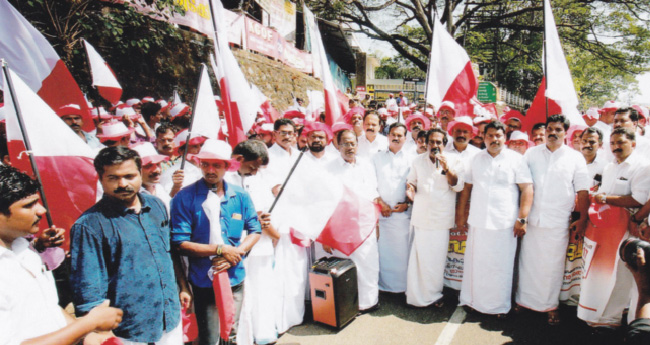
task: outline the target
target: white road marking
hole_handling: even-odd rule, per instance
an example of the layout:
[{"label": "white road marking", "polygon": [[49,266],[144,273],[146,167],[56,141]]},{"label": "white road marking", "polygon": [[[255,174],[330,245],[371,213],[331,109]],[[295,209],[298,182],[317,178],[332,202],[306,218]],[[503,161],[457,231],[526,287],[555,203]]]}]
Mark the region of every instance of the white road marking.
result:
[{"label": "white road marking", "polygon": [[436,345],[447,345],[451,344],[454,336],[458,329],[464,321],[467,315],[464,308],[458,306],[450,318],[447,324],[442,331],[435,344]]}]

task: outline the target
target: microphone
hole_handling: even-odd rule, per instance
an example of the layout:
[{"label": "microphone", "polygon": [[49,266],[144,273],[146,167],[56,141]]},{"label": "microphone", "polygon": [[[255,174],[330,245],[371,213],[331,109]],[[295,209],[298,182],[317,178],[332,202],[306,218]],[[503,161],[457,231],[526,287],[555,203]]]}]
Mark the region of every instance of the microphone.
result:
[{"label": "microphone", "polygon": [[[432,152],[436,155],[440,153],[440,149],[438,148],[434,148],[433,147]],[[437,158],[435,160],[435,164],[437,170],[439,167],[439,163]]]}]

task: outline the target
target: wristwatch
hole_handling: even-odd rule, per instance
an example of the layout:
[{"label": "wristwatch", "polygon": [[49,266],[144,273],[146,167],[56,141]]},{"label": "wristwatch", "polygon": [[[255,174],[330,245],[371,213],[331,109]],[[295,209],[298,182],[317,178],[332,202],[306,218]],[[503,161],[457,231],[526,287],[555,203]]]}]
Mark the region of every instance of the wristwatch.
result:
[{"label": "wristwatch", "polygon": [[527,218],[517,218],[517,220],[520,224],[525,225],[527,224]]}]

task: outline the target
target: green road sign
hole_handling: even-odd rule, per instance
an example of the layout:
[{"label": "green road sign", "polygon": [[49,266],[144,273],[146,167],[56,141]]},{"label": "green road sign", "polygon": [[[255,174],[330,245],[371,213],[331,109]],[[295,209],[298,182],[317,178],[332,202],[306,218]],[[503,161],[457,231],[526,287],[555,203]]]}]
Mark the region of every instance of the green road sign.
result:
[{"label": "green road sign", "polygon": [[495,103],[497,100],[497,88],[492,82],[481,81],[479,83],[477,95],[478,100],[483,103]]}]

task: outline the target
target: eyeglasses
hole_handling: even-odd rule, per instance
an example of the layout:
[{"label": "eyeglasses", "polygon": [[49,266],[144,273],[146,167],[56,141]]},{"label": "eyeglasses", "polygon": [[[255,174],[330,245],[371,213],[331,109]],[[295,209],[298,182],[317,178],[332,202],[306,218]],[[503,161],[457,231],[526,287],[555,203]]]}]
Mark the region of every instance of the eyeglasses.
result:
[{"label": "eyeglasses", "polygon": [[276,133],[277,133],[281,136],[293,136],[294,134],[294,132],[290,131],[276,131]]}]

